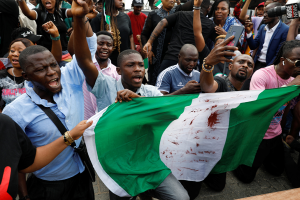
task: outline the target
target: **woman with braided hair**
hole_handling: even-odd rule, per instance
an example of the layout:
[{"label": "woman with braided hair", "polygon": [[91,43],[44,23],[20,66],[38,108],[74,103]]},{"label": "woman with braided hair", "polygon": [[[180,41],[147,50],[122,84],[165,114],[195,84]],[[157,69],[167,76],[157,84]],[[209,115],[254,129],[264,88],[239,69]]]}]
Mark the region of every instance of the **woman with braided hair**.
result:
[{"label": "woman with braided hair", "polygon": [[[122,9],[123,3],[121,0],[103,0],[103,12],[98,14],[91,22],[91,26],[94,32],[96,33],[103,30],[111,32],[113,36],[114,45],[113,46],[113,51],[110,57],[112,64],[117,65],[117,58],[119,53],[127,49],[135,49],[133,36],[130,19],[128,15],[122,12],[119,12],[120,9]],[[110,25],[106,23],[105,16],[110,16]]]}]

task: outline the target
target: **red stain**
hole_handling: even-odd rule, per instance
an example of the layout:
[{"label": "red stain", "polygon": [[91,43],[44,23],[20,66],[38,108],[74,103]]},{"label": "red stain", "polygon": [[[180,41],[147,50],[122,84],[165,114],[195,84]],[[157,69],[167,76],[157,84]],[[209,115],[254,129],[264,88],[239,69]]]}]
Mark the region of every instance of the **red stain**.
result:
[{"label": "red stain", "polygon": [[203,154],[203,151],[198,151],[198,153]]},{"label": "red stain", "polygon": [[197,142],[196,144],[197,148],[199,145]]},{"label": "red stain", "polygon": [[204,132],[201,130],[199,130],[195,133]]},{"label": "red stain", "polygon": [[211,107],[211,111],[212,109],[217,107],[217,105],[215,105]]},{"label": "red stain", "polygon": [[181,171],[178,167],[177,169],[180,171]]},{"label": "red stain", "polygon": [[179,145],[179,143],[177,142],[171,142],[174,143],[172,144]]},{"label": "red stain", "polygon": [[190,123],[191,126],[194,120],[195,119],[193,119]]},{"label": "red stain", "polygon": [[195,137],[193,138],[195,139],[201,139],[197,136]]},{"label": "red stain", "polygon": [[196,155],[198,154],[195,153],[190,153]]},{"label": "red stain", "polygon": [[209,99],[208,99],[206,100],[205,101],[205,102],[209,102]]},{"label": "red stain", "polygon": [[165,154],[165,151],[163,151],[163,154]]},{"label": "red stain", "polygon": [[200,170],[198,170],[185,167],[181,167],[189,170],[198,171]]},{"label": "red stain", "polygon": [[192,151],[193,151],[191,147],[190,149]]},{"label": "red stain", "polygon": [[209,108],[205,109],[208,110],[209,110]]},{"label": "red stain", "polygon": [[172,152],[169,153],[172,155]]},{"label": "red stain", "polygon": [[211,114],[208,119],[208,126],[211,128],[213,128],[215,124],[220,123],[218,120],[219,120],[218,117],[219,113],[218,115],[218,111],[216,111],[212,113]]},{"label": "red stain", "polygon": [[191,153],[187,150],[186,153],[187,154]]}]

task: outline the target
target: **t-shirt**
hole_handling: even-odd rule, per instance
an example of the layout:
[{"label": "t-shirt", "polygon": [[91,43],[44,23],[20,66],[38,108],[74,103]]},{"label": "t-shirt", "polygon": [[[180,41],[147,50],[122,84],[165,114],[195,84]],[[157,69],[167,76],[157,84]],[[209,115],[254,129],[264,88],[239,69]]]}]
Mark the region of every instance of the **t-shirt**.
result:
[{"label": "t-shirt", "polygon": [[[45,14],[47,15],[42,15],[42,10],[40,9],[33,9],[36,11],[37,15],[36,21],[37,25],[37,35],[42,35],[43,37],[36,43],[45,47],[50,51],[51,51],[52,45],[52,41],[50,37],[50,34],[44,31],[42,27],[43,24],[49,21],[52,21],[55,25],[59,31],[62,48],[62,52],[63,51],[67,50],[68,42],[66,35],[67,37],[67,27],[64,21],[66,17],[66,9],[61,7],[60,12],[56,11],[52,14],[47,12]],[[43,17],[46,16],[45,20],[44,21]]]},{"label": "t-shirt", "polygon": [[[278,88],[288,84],[295,78],[291,77],[287,80],[283,79],[279,76],[277,74],[273,65],[270,66],[257,70],[253,75],[250,84],[250,90],[262,90],[267,89]],[[264,137],[263,139],[271,139],[281,134],[282,130],[281,125],[280,125],[284,111],[284,110],[287,105],[287,103],[286,103],[276,112]]]},{"label": "t-shirt", "polygon": [[215,76],[214,79],[218,84],[218,90],[217,88],[216,92],[224,92],[237,91],[237,89],[233,86],[228,77],[221,77]]},{"label": "t-shirt", "polygon": [[0,113],[0,128],[1,132],[0,137],[0,190],[0,200],[6,200],[15,199],[17,195],[18,191],[18,171],[26,168],[33,164],[35,158],[36,152],[36,148],[32,144],[29,139],[24,133],[20,127],[9,117],[5,115]]},{"label": "t-shirt", "polygon": [[141,12],[139,15],[135,15],[133,11],[130,12],[126,14],[130,17],[132,30],[133,34],[134,41],[135,45],[140,45],[136,37],[136,35],[141,35],[145,22],[145,21],[147,17],[144,13]]},{"label": "t-shirt", "polygon": [[228,65],[227,63],[226,68],[224,63],[219,63],[215,65],[214,64],[213,75],[216,76],[223,76],[223,72],[225,66],[225,70],[224,76],[228,76],[230,72],[229,67],[228,69]]},{"label": "t-shirt", "polygon": [[[95,83],[93,88],[91,88],[87,83],[87,86],[88,90],[94,94],[97,100],[97,105],[98,111],[100,111],[110,105],[114,103],[117,96],[117,92],[121,90],[125,90],[121,79],[117,80],[100,72],[99,72]],[[137,89],[136,94],[138,94],[141,96],[150,97],[159,96],[163,96],[163,95],[155,86],[149,85],[144,85],[142,84],[140,88]]]},{"label": "t-shirt", "polygon": [[11,42],[11,34],[16,27],[17,29],[18,25],[19,9],[17,4],[15,0],[0,0],[0,57],[3,57],[8,51],[9,45]]},{"label": "t-shirt", "polygon": [[166,69],[159,74],[161,75],[158,76],[156,85],[160,91],[164,91],[170,93],[172,93],[180,89],[185,86],[188,81],[194,80],[198,82],[200,81],[200,72],[196,70],[194,70],[188,75],[180,68],[178,64],[177,65],[171,66]]},{"label": "t-shirt", "polygon": [[[130,37],[132,34],[131,23],[130,19],[128,15],[122,12],[119,12],[119,16],[118,14],[116,18],[117,27],[120,33],[120,35],[119,33],[121,43],[120,46],[120,51],[119,53],[118,48],[114,49],[114,50],[110,56],[111,61],[116,67],[117,65],[117,58],[120,52],[124,51],[125,50],[130,49]],[[93,30],[94,34],[95,33],[99,32],[101,27],[101,23],[102,13],[99,13],[91,22],[91,26]]]},{"label": "t-shirt", "polygon": [[0,71],[0,90],[2,94],[1,93],[0,99],[3,99],[6,104],[6,105],[10,103],[18,97],[22,95],[22,94],[27,92],[26,91],[24,84],[24,80],[23,77],[15,77],[11,75],[6,71],[9,69],[5,69]]},{"label": "t-shirt", "polygon": [[[185,44],[191,44],[195,45],[194,35],[193,28],[193,11],[189,11],[185,12],[184,11],[180,11],[166,17],[166,19],[168,22],[168,27],[173,27],[173,31],[174,30],[170,42],[168,49],[165,55],[164,60],[171,60],[178,61],[178,54],[180,51],[181,47]],[[214,28],[216,26],[213,22],[213,21],[209,19],[202,14],[200,15],[202,27],[202,32],[205,42],[209,38],[214,41],[217,36],[216,32]]]}]

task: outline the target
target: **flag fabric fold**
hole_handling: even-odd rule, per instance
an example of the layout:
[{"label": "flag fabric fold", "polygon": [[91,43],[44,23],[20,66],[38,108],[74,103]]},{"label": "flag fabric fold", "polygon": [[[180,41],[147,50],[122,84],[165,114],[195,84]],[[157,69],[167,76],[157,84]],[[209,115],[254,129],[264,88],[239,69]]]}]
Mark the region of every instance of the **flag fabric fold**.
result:
[{"label": "flag fabric fold", "polygon": [[300,93],[299,85],[289,87],[267,90],[244,91],[209,94],[197,94],[157,97],[146,97],[136,98],[129,102],[115,103],[101,111],[91,118],[93,125],[86,130],[84,135],[89,155],[97,173],[108,189],[119,196],[134,196],[147,190],[156,188],[171,172],[180,180],[201,181],[210,173],[221,173],[235,169],[240,164],[251,166],[260,143],[268,128],[273,116],[280,107]]}]

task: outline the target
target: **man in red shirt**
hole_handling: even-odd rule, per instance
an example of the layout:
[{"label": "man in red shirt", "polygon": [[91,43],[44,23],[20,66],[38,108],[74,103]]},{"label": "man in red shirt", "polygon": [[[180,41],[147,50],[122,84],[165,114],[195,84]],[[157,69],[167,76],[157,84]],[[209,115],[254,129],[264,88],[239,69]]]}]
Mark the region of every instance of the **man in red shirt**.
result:
[{"label": "man in red shirt", "polygon": [[141,33],[143,29],[145,21],[147,17],[144,13],[141,12],[143,5],[144,5],[143,0],[133,0],[132,5],[134,9],[134,11],[129,12],[128,15],[130,17],[132,30],[135,44],[136,50],[140,52],[140,44],[136,36],[139,35],[141,35]]}]

